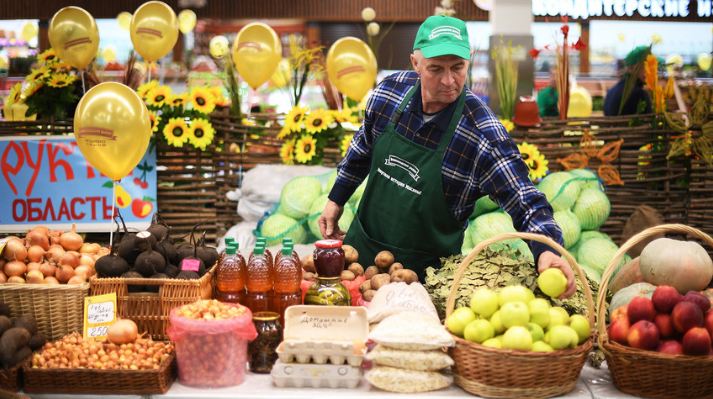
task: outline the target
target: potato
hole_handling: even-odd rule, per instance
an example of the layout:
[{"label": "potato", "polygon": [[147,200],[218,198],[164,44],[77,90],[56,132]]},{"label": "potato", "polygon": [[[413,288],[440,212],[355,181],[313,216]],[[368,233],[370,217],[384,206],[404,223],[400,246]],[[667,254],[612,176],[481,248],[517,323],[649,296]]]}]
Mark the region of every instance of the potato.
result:
[{"label": "potato", "polygon": [[12,326],[12,322],[8,317],[3,315],[4,316],[0,316],[0,336],[7,330],[11,328]]},{"label": "potato", "polygon": [[371,284],[371,280],[365,280],[360,286],[359,288],[362,293],[362,294],[367,291],[372,289]]},{"label": "potato", "polygon": [[11,319],[14,327],[20,327],[24,328],[32,335],[37,334],[38,329],[36,320],[31,316],[24,315]]},{"label": "potato", "polygon": [[388,272],[390,275],[394,273],[395,271],[399,270],[404,269],[404,267],[401,263],[397,262],[391,265]]},{"label": "potato", "polygon": [[32,349],[26,346],[18,350],[10,360],[9,364],[6,364],[7,367],[13,367],[28,358],[32,355]]},{"label": "potato", "polygon": [[340,279],[343,280],[353,281],[356,277],[354,273],[348,270],[344,270],[341,272]]},{"label": "potato", "polygon": [[28,344],[32,350],[35,350],[40,348],[46,343],[46,339],[44,335],[40,332],[38,332],[32,336]]},{"label": "potato", "polygon": [[371,279],[371,285],[372,289],[377,290],[383,286],[390,283],[390,276],[386,273],[380,273],[382,274],[378,274]]},{"label": "potato", "polygon": [[28,345],[31,337],[30,333],[25,328],[17,327],[13,327],[5,332],[0,339],[0,356],[5,365],[9,365],[13,358],[20,348]]},{"label": "potato", "polygon": [[352,263],[348,268],[348,270],[352,272],[355,276],[359,276],[364,274],[364,269],[362,265],[358,263]]},{"label": "potato", "polygon": [[372,301],[376,293],[376,291],[374,290],[369,290],[362,294],[364,301],[368,302]]},{"label": "potato", "polygon": [[385,269],[389,267],[394,263],[395,259],[393,254],[389,251],[380,251],[376,256],[374,261],[375,265],[381,269]]},{"label": "potato", "polygon": [[303,280],[310,281],[315,281],[316,279],[316,274],[312,272],[306,272],[306,270],[303,274]]},{"label": "potato", "polygon": [[394,271],[391,277],[391,282],[404,282],[408,284],[414,283],[419,281],[417,274],[413,270],[407,269],[402,269]]},{"label": "potato", "polygon": [[307,272],[316,273],[316,268],[314,262],[313,254],[310,254],[302,258],[302,268]]},{"label": "potato", "polygon": [[371,265],[373,266],[370,266],[365,270],[364,275],[366,280],[370,280],[371,278],[379,273],[379,270],[377,266]]},{"label": "potato", "polygon": [[345,254],[345,260],[346,264],[350,264],[356,262],[358,262],[359,255],[357,250],[353,247],[349,245],[343,245],[342,248]]}]

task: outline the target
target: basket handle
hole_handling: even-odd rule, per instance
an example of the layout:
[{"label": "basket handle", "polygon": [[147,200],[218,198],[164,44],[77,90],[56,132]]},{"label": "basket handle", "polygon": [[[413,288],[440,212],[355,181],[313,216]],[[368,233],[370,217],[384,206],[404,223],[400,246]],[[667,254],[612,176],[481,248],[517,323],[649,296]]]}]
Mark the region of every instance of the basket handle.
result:
[{"label": "basket handle", "polygon": [[605,314],[607,305],[606,302],[606,297],[609,281],[622,258],[632,247],[653,236],[669,233],[679,233],[694,236],[706,242],[709,246],[713,247],[713,239],[709,235],[698,229],[682,224],[663,224],[646,229],[633,236],[623,244],[615,254],[606,268],[603,274],[597,298],[597,309],[598,313],[597,321],[598,339],[599,347],[603,350],[603,343],[608,341],[608,336],[606,331]]},{"label": "basket handle", "polygon": [[587,308],[587,315],[591,326],[594,326],[594,305],[592,295],[586,275],[581,269],[572,255],[563,247],[550,238],[541,234],[514,232],[510,232],[501,234],[481,242],[462,260],[454,276],[454,278],[448,298],[446,308],[446,316],[448,316],[453,312],[455,305],[456,297],[460,283],[468,267],[481,251],[494,243],[509,239],[518,238],[531,241],[536,241],[549,246],[564,256],[567,261],[576,273],[576,277],[582,282]]}]

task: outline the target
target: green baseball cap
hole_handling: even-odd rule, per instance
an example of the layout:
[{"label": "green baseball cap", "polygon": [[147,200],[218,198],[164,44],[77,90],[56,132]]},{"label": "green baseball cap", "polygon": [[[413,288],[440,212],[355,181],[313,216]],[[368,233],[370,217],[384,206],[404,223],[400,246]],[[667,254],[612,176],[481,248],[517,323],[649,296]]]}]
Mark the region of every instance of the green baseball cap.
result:
[{"label": "green baseball cap", "polygon": [[413,49],[421,51],[425,58],[430,58],[448,55],[454,55],[467,60],[470,59],[470,47],[468,34],[465,22],[459,19],[452,17],[451,16],[430,16],[420,26],[415,39]]}]

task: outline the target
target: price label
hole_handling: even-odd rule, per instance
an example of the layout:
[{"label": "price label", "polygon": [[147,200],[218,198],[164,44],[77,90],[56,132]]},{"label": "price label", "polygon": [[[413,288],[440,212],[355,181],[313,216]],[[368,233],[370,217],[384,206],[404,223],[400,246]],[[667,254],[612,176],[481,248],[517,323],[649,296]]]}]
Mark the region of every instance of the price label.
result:
[{"label": "price label", "polygon": [[200,265],[200,261],[195,259],[184,259],[182,262],[181,266],[181,270],[184,271],[190,271],[199,272]]},{"label": "price label", "polygon": [[85,339],[92,338],[100,340],[104,340],[107,335],[108,327],[116,321],[116,312],[117,308],[116,299],[116,293],[100,295],[85,298],[83,330],[83,335]]}]

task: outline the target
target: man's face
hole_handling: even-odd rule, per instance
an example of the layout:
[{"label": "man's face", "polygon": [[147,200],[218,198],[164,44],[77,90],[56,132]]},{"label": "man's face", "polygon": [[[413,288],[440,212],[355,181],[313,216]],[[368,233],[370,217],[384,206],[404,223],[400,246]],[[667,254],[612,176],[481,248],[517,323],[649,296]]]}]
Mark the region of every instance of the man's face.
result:
[{"label": "man's face", "polygon": [[411,60],[415,71],[420,75],[422,88],[423,93],[426,101],[430,102],[447,103],[452,103],[458,98],[464,85],[468,69],[468,61],[456,56],[448,55],[431,58],[426,58],[418,52],[411,55]]}]

